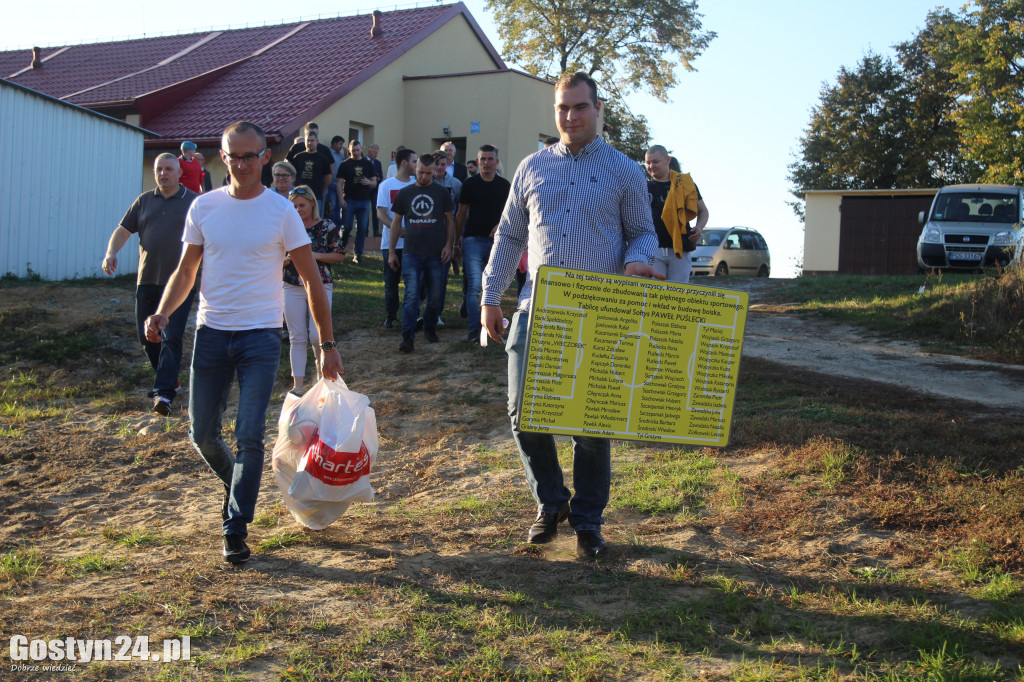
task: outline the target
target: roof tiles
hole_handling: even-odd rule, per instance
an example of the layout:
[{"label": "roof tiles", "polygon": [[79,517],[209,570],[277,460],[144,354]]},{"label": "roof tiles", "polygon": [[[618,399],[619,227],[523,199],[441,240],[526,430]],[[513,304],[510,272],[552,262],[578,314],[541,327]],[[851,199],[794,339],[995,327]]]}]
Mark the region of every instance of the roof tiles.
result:
[{"label": "roof tiles", "polygon": [[[496,68],[505,67],[462,3],[388,12],[382,15],[383,36],[370,37],[371,14],[288,24],[46,49],[41,51],[44,67],[17,73],[31,64],[31,50],[0,52],[0,75],[30,88],[85,106],[138,108],[143,114],[142,126],[170,139],[216,139],[231,120],[252,120],[268,131],[295,132],[283,129],[319,106],[322,110],[428,34],[422,32],[463,12],[494,59]],[[190,80],[205,76],[213,82]]]}]

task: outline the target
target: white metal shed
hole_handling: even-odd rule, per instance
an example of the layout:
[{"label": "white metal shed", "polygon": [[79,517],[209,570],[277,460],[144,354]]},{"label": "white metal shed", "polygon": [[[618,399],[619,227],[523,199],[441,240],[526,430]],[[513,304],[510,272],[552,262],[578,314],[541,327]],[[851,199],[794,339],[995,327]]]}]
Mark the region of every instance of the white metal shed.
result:
[{"label": "white metal shed", "polygon": [[[47,281],[98,276],[108,238],[131,203],[141,191],[140,164],[146,130],[13,83],[0,78],[0,149],[4,150],[5,162],[0,165],[0,274],[11,273],[23,278],[35,272]],[[134,240],[120,254],[118,271],[122,274],[138,270],[138,248],[130,248]]]}]

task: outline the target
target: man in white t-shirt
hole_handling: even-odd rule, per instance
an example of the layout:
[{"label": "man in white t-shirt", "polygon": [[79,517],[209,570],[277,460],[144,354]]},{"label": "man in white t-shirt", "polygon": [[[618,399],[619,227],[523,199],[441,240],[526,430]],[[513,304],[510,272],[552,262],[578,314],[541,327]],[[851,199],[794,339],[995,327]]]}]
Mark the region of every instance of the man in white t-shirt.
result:
[{"label": "man in white t-shirt", "polygon": [[377,216],[382,228],[381,238],[382,258],[384,269],[386,319],[383,326],[388,329],[394,328],[398,325],[397,316],[399,304],[398,287],[401,277],[401,261],[404,242],[400,236],[396,249],[398,268],[393,270],[388,264],[391,225],[394,215],[390,209],[399,190],[415,182],[413,175],[418,157],[414,151],[403,147],[395,154],[396,173],[394,177],[386,179],[378,188],[377,201]]},{"label": "man in white t-shirt", "polygon": [[[189,386],[190,441],[225,485],[222,511],[225,560],[237,565],[248,560],[247,525],[252,522],[263,468],[266,415],[275,382],[280,354],[282,310],[281,266],[287,252],[306,285],[307,298],[321,339],[323,376],[332,380],[344,371],[334,340],[330,309],[311,250],[308,235],[291,202],[261,185],[261,170],[271,157],[263,131],[253,123],[235,122],[222,135],[221,159],[230,169],[231,185],[200,196],[188,211],[182,240],[185,245],[178,267],[171,276],[156,313],[146,320],[148,338],[157,340],[168,321],[167,312],[175,310],[193,286],[200,263],[204,264]],[[235,435],[238,452],[233,455],[221,434],[228,395],[237,374],[239,393]]]}]

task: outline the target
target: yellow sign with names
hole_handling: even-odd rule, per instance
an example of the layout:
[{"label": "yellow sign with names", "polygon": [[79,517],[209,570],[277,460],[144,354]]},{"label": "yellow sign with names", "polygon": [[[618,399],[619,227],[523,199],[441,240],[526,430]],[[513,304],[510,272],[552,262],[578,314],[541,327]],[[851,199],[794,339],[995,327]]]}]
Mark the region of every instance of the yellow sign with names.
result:
[{"label": "yellow sign with names", "polygon": [[720,446],[728,443],[748,302],[748,293],[703,286],[542,266],[534,283],[526,366],[518,428],[523,431]]}]

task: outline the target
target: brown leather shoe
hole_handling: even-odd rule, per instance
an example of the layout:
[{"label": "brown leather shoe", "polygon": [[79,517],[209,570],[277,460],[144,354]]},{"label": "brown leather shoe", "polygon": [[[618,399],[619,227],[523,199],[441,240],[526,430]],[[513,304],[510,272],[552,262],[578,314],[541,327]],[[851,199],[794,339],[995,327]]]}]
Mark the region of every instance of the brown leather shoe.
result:
[{"label": "brown leather shoe", "polygon": [[607,546],[600,532],[593,530],[576,530],[577,542],[577,557],[584,558],[596,559],[605,555]]},{"label": "brown leather shoe", "polygon": [[557,528],[558,524],[566,519],[569,513],[569,506],[566,505],[555,513],[550,513],[540,512],[536,520],[529,529],[528,534],[528,543],[533,544],[541,544],[549,542],[557,535]]}]

